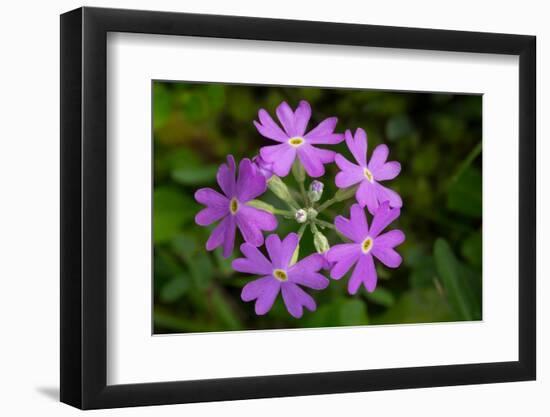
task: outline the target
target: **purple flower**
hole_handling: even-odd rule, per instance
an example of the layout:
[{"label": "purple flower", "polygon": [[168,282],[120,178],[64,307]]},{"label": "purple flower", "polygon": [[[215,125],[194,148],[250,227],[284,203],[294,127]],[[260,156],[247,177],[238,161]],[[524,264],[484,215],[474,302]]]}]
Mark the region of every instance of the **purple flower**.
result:
[{"label": "purple flower", "polygon": [[236,271],[264,276],[246,284],[241,293],[242,300],[246,302],[256,300],[255,311],[257,315],[264,315],[271,309],[277,296],[281,291],[284,302],[289,313],[296,318],[301,318],[304,307],[313,312],[316,308],[316,304],[313,298],[302,289],[299,285],[318,290],[326,288],[330,281],[318,272],[322,267],[325,259],[320,255],[313,254],[292,265],[290,263],[299,241],[298,234],[290,233],[282,242],[276,234],[269,235],[266,239],[266,246],[270,261],[255,247],[247,243],[241,244],[241,251],[246,257],[233,260],[232,266]]},{"label": "purple flower", "polygon": [[312,177],[320,177],[325,173],[324,164],[334,162],[335,152],[330,150],[317,148],[311,145],[323,144],[328,145],[343,142],[343,134],[333,133],[337,121],[336,117],[327,118],[311,131],[305,133],[307,125],[311,116],[311,107],[307,101],[302,100],[294,113],[286,102],[282,102],[276,109],[277,116],[284,129],[282,129],[273,120],[266,110],[261,109],[258,114],[259,122],[253,121],[260,135],[281,143],[280,144],[261,148],[260,154],[265,161],[273,164],[273,171],[280,177],[287,176],[297,155],[307,173]]},{"label": "purple flower", "polygon": [[336,176],[336,185],[340,188],[346,188],[356,184],[360,184],[356,193],[356,198],[362,208],[366,206],[371,214],[374,214],[379,205],[385,201],[389,202],[390,207],[402,207],[402,201],[399,195],[394,191],[381,185],[378,181],[390,180],[396,178],[401,169],[400,163],[394,161],[386,162],[389,152],[388,147],[383,144],[376,147],[373,152],[369,162],[367,164],[367,135],[363,129],[359,128],[355,132],[355,137],[353,137],[350,130],[346,130],[345,135],[345,139],[348,147],[358,164],[357,165],[350,162],[340,154],[336,155],[335,162],[341,170]]},{"label": "purple flower", "polygon": [[240,161],[238,179],[235,178],[236,168],[235,161],[232,155],[228,155],[226,164],[220,165],[217,175],[217,181],[224,195],[210,188],[203,188],[196,191],[195,198],[198,202],[207,206],[196,215],[195,221],[198,225],[207,226],[217,221],[221,220],[212,232],[206,244],[206,249],[210,251],[223,244],[223,256],[227,258],[231,255],[234,245],[236,228],[238,227],[245,241],[255,246],[260,246],[265,241],[261,230],[272,231],[277,227],[277,221],[274,215],[266,211],[248,206],[246,203],[264,193],[267,187],[265,178],[253,166],[249,159],[244,159]]},{"label": "purple flower", "polygon": [[273,164],[271,163],[266,162],[261,156],[262,155],[258,155],[254,157],[253,156],[252,161],[253,165],[257,168],[262,175],[268,180],[272,177],[274,173],[272,167]]},{"label": "purple flower", "polygon": [[369,292],[375,291],[377,281],[377,276],[373,256],[389,268],[396,268],[403,262],[401,257],[393,248],[405,241],[405,234],[400,230],[393,230],[380,234],[388,225],[400,215],[400,208],[390,208],[389,202],[383,202],[376,211],[369,229],[364,209],[357,204],[352,205],[350,220],[338,215],[335,220],[335,225],[338,231],[353,242],[333,246],[329,251],[327,257],[328,261],[335,263],[330,272],[332,278],[339,279],[347,273],[349,269],[356,265],[348,284],[348,290],[349,294],[355,294],[362,283]]}]

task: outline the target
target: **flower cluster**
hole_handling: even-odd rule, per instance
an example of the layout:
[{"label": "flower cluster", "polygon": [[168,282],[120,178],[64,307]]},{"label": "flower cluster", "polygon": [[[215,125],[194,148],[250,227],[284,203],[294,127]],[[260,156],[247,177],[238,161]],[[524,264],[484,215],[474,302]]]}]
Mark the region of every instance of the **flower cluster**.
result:
[{"label": "flower cluster", "polygon": [[[380,183],[393,179],[400,173],[401,165],[395,161],[387,161],[389,150],[386,145],[378,145],[367,159],[368,142],[366,132],[359,127],[355,132],[335,133],[337,117],[329,117],[307,132],[308,123],[311,117],[311,107],[307,101],[302,100],[294,111],[285,101],[276,108],[278,125],[265,109],[261,109],[254,124],[260,135],[278,143],[262,147],[256,157],[241,159],[238,168],[232,154],[219,168],[216,179],[222,193],[210,188],[196,190],[195,199],[205,206],[195,217],[197,225],[208,226],[217,222],[206,244],[207,251],[223,246],[223,256],[227,258],[233,254],[237,228],[244,242],[240,247],[243,257],[232,260],[232,269],[259,277],[244,286],[240,297],[246,302],[255,300],[255,311],[259,316],[268,313],[280,292],[289,314],[297,318],[303,316],[303,307],[313,312],[316,308],[316,301],[302,287],[323,291],[330,283],[321,271],[328,271],[332,279],[340,279],[352,269],[347,291],[353,296],[363,284],[369,293],[375,290],[377,282],[375,259],[390,268],[397,268],[403,259],[394,249],[406,239],[402,230],[383,231],[399,217],[402,204],[400,195]],[[326,174],[325,165],[334,163],[340,169],[334,180],[338,190],[333,197],[321,202],[325,184],[318,179]],[[278,224],[276,215],[295,220],[298,230],[282,238],[274,232],[265,238],[265,255],[259,248],[264,245],[264,232],[275,231]],[[331,205],[353,199],[349,218],[338,215],[330,223],[319,216]],[[307,228],[311,231],[316,253],[300,258],[300,242]],[[277,208],[258,199],[269,189],[284,205],[285,209]],[[344,141],[355,162],[352,162],[333,150],[322,147],[339,144]],[[325,229],[333,230],[342,243],[331,245],[324,233]],[[292,173],[300,189],[293,190],[282,180]],[[370,226],[365,208],[372,217]],[[306,187],[307,176],[314,178]]]}]

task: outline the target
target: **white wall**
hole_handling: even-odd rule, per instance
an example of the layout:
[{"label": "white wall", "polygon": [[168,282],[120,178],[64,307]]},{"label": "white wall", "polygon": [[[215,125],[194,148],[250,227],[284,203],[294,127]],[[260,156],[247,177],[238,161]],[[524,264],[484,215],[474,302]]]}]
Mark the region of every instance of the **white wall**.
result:
[{"label": "white wall", "polygon": [[[81,6],[81,2],[64,0],[55,2],[5,2],[2,7],[1,36],[0,138],[0,179],[1,183],[0,222],[0,391],[2,415],[75,415],[77,411],[57,402],[58,382],[58,308],[59,238],[58,233],[59,183],[59,13]],[[538,36],[538,108],[539,214],[550,210],[550,196],[547,188],[543,194],[543,185],[550,175],[550,165],[542,166],[541,162],[550,157],[550,147],[540,139],[550,135],[550,122],[541,119],[548,111],[550,84],[544,76],[550,74],[550,28],[544,8],[545,2],[526,0],[508,5],[503,0],[485,2],[465,0],[459,2],[425,1],[365,2],[349,0],[334,2],[283,0],[265,2],[250,0],[204,0],[192,2],[162,0],[88,1],[85,5],[302,19],[530,34]],[[549,416],[550,368],[547,356],[550,340],[550,326],[545,322],[550,316],[550,303],[542,303],[550,296],[549,269],[543,258],[550,248],[550,220],[539,215],[538,273],[539,361],[537,382],[322,396],[102,411],[93,415],[130,415],[257,416],[306,415],[329,416],[338,414],[430,416],[501,415]]]}]

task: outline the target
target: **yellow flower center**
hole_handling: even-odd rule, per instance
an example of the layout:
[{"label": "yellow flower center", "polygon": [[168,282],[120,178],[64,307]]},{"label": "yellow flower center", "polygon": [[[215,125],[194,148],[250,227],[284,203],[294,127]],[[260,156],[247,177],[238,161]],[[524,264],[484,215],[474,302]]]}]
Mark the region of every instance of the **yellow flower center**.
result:
[{"label": "yellow flower center", "polygon": [[373,180],[373,176],[371,172],[368,168],[364,168],[364,175],[371,183]]},{"label": "yellow flower center", "polygon": [[290,138],[288,141],[289,144],[295,147],[298,147],[304,143],[304,139],[300,137],[292,137],[294,138]]},{"label": "yellow flower center", "polygon": [[287,272],[281,269],[276,269],[273,271],[273,275],[277,280],[282,281],[287,281],[288,279]]},{"label": "yellow flower center", "polygon": [[372,249],[373,242],[372,238],[368,237],[363,241],[363,242],[361,247],[363,252],[366,254],[367,253]]},{"label": "yellow flower center", "polygon": [[232,198],[230,202],[229,207],[231,214],[236,214],[239,208],[239,203],[237,199],[236,198]]}]

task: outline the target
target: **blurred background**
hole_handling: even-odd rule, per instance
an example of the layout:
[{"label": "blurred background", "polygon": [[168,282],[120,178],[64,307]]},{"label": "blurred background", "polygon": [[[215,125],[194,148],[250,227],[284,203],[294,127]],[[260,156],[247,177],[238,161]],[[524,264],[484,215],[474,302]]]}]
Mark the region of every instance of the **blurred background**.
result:
[{"label": "blurred background", "polygon": [[[154,241],[154,334],[167,333],[411,323],[481,320],[482,256],[482,178],[481,174],[482,96],[337,89],[274,87],[153,81],[154,199],[153,231]],[[256,155],[261,146],[275,143],[259,135],[252,123],[260,108],[264,108],[275,118],[275,107],[285,99],[294,109],[302,98],[312,104],[312,116],[308,130],[328,116],[338,116],[337,132],[362,127],[368,133],[369,157],[376,144],[385,143],[390,147],[390,160],[398,160],[402,166],[401,175],[385,184],[399,193],[404,203],[400,218],[387,229],[400,228],[406,233],[406,241],[396,249],[405,260],[399,269],[385,268],[377,261],[378,287],[369,295],[363,286],[355,296],[347,295],[346,287],[349,274],[339,281],[333,281],[325,291],[307,290],[317,302],[317,312],[305,311],[302,319],[294,319],[286,310],[280,296],[267,316],[255,316],[253,303],[245,303],[239,298],[242,287],[255,277],[232,271],[231,260],[239,255],[239,236],[231,259],[222,259],[221,250],[207,252],[204,245],[212,229],[195,225],[194,217],[201,207],[192,197],[197,188],[218,187],[215,178],[218,167],[230,152],[238,160]],[[323,179],[325,190],[321,202],[335,194],[336,165],[330,164]],[[338,213],[349,217],[350,202],[332,206],[320,216],[329,221]],[[300,242],[300,257],[315,252],[309,228]],[[278,235],[298,231],[297,223],[278,217]],[[268,191],[261,199],[281,208],[286,208]],[[352,159],[343,142],[331,148]],[[339,243],[339,239],[324,229],[330,243]]]}]

